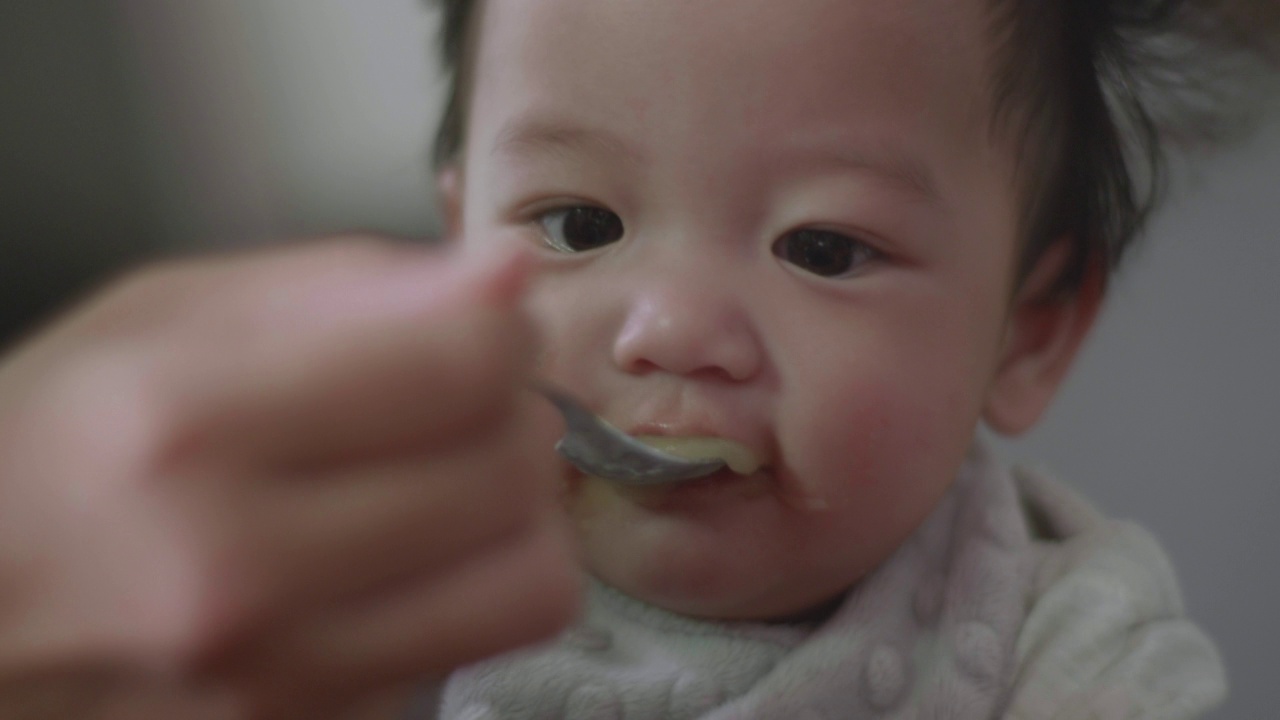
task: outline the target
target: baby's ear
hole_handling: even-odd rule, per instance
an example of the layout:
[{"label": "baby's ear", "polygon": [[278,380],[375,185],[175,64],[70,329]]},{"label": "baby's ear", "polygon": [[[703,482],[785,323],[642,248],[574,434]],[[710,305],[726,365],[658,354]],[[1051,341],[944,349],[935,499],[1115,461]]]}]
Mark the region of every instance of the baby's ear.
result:
[{"label": "baby's ear", "polygon": [[443,240],[453,242],[460,238],[462,230],[463,206],[463,186],[461,170],[456,164],[451,163],[439,169],[436,175],[436,181],[438,201],[443,217]]},{"label": "baby's ear", "polygon": [[1072,258],[1075,249],[1071,237],[1063,237],[1054,242],[1041,256],[1019,289],[1010,312],[999,367],[988,393],[983,418],[997,432],[1012,435],[1027,431],[1037,422],[1049,405],[1095,321],[1104,295],[1105,271],[1101,261],[1090,262],[1079,286],[1067,292],[1058,291],[1056,283]]}]

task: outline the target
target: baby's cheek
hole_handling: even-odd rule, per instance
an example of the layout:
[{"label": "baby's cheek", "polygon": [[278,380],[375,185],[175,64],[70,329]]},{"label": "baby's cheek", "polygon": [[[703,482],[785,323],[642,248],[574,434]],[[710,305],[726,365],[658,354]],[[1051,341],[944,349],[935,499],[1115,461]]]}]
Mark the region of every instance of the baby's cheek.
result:
[{"label": "baby's cheek", "polygon": [[883,392],[875,388],[859,388],[855,382],[839,388],[828,388],[828,392],[808,391],[804,402],[793,404],[782,440],[788,464],[795,472],[814,476],[829,485],[862,484],[870,480],[881,459],[876,456],[893,428],[892,409]]},{"label": "baby's cheek", "polygon": [[917,495],[911,486],[924,482],[935,483],[939,470],[938,454],[950,454],[951,441],[942,439],[942,424],[936,407],[909,383],[889,382],[884,374],[878,381],[849,384],[835,391],[812,394],[807,405],[810,410],[789,434],[791,441],[788,460],[796,471],[815,479],[833,501],[848,504],[912,504],[911,496]]}]

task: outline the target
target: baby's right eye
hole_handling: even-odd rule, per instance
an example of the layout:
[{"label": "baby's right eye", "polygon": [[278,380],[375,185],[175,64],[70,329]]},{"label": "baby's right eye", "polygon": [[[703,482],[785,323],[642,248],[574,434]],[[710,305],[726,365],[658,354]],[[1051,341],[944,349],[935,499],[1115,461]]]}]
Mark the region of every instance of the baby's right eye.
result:
[{"label": "baby's right eye", "polygon": [[621,218],[614,212],[596,206],[575,206],[551,210],[538,216],[536,221],[542,227],[547,244],[555,250],[566,253],[575,253],[589,251],[618,241],[623,238],[624,228]]}]

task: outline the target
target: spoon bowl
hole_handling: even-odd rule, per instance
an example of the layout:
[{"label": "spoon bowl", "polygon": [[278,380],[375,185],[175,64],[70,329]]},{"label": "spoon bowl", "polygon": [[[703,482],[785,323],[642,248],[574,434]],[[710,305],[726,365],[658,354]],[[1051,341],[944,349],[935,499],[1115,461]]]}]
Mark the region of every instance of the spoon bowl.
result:
[{"label": "spoon bowl", "polygon": [[691,460],[655,449],[614,427],[587,409],[567,392],[544,385],[535,388],[560,411],[567,425],[566,435],[556,444],[556,450],[584,473],[624,485],[645,486],[668,484],[710,475],[726,467],[722,460]]}]

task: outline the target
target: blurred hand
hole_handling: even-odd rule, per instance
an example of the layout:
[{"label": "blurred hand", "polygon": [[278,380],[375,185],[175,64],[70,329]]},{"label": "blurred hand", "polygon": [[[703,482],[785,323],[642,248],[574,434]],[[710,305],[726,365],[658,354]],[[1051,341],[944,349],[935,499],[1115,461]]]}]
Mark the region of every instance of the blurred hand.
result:
[{"label": "blurred hand", "polygon": [[552,634],[576,612],[578,588],[572,553],[555,502],[560,467],[551,449],[560,427],[551,408],[525,389],[534,353],[533,332],[518,306],[529,264],[517,256],[466,261],[374,241],[349,240],[151,268],[123,280],[0,363],[0,705],[24,702],[17,687],[64,687],[59,697],[72,699],[77,682],[104,709],[114,693],[155,687],[192,702],[228,701],[232,717],[295,717],[335,707]]}]

